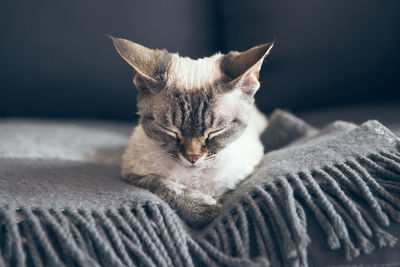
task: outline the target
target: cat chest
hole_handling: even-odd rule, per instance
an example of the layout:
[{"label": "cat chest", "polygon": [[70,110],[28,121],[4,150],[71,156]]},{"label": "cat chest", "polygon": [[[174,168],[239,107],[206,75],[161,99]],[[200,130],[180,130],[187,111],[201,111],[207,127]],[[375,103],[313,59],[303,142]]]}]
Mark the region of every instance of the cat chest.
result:
[{"label": "cat chest", "polygon": [[186,185],[212,196],[219,196],[226,192],[227,190],[234,189],[238,183],[252,173],[258,161],[255,160],[251,162],[248,161],[241,165],[232,163],[232,164],[227,163],[203,169],[173,168],[168,171],[167,179]]}]

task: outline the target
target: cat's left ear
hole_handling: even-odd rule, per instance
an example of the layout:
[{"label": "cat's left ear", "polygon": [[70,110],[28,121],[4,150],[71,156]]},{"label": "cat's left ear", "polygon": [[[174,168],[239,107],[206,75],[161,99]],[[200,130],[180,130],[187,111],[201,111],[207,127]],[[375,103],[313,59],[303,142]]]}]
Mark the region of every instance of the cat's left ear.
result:
[{"label": "cat's left ear", "polygon": [[227,85],[228,89],[236,88],[240,88],[244,94],[253,96],[258,89],[260,85],[259,80],[259,74],[264,58],[268,55],[274,44],[275,43],[267,43],[252,48],[246,51],[242,52],[233,51],[228,53],[223,59],[221,63],[221,68],[224,73],[229,77],[229,81]]}]

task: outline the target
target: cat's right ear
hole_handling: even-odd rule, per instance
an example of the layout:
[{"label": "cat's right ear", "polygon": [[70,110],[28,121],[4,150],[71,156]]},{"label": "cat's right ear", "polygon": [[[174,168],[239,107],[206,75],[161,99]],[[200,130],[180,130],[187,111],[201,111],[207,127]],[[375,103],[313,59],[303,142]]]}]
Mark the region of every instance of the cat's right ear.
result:
[{"label": "cat's right ear", "polygon": [[133,67],[136,73],[134,80],[134,82],[139,91],[151,90],[152,91],[158,91],[165,86],[165,82],[163,79],[163,75],[166,70],[169,63],[171,55],[165,50],[151,49],[128,40],[110,36],[117,51],[124,60]]}]

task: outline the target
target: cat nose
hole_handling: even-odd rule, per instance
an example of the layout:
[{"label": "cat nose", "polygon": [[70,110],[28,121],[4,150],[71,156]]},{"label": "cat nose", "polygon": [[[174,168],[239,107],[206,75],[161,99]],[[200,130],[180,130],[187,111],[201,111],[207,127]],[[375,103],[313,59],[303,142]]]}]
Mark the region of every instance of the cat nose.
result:
[{"label": "cat nose", "polygon": [[202,155],[196,154],[192,155],[185,155],[185,157],[190,163],[194,164],[201,156]]}]

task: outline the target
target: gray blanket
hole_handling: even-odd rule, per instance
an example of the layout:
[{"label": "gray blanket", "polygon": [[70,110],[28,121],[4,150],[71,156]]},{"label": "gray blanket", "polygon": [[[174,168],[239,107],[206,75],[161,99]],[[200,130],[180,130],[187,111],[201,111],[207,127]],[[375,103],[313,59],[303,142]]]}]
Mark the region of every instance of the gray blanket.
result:
[{"label": "gray blanket", "polygon": [[227,195],[221,213],[204,230],[189,229],[164,202],[150,193],[127,184],[120,177],[119,158],[127,142],[131,128],[116,124],[111,127],[97,123],[51,122],[12,120],[0,120],[0,266],[243,266],[307,266],[307,249],[310,243],[306,220],[312,218],[316,220],[330,249],[342,248],[349,260],[380,247],[393,246],[398,240],[383,229],[393,221],[400,221],[400,162],[399,139],[377,121],[369,121],[359,126],[344,122],[336,122],[318,131],[292,115],[277,110],[270,118],[270,124],[263,137],[266,153],[260,166],[255,173],[241,184],[237,190]]}]

